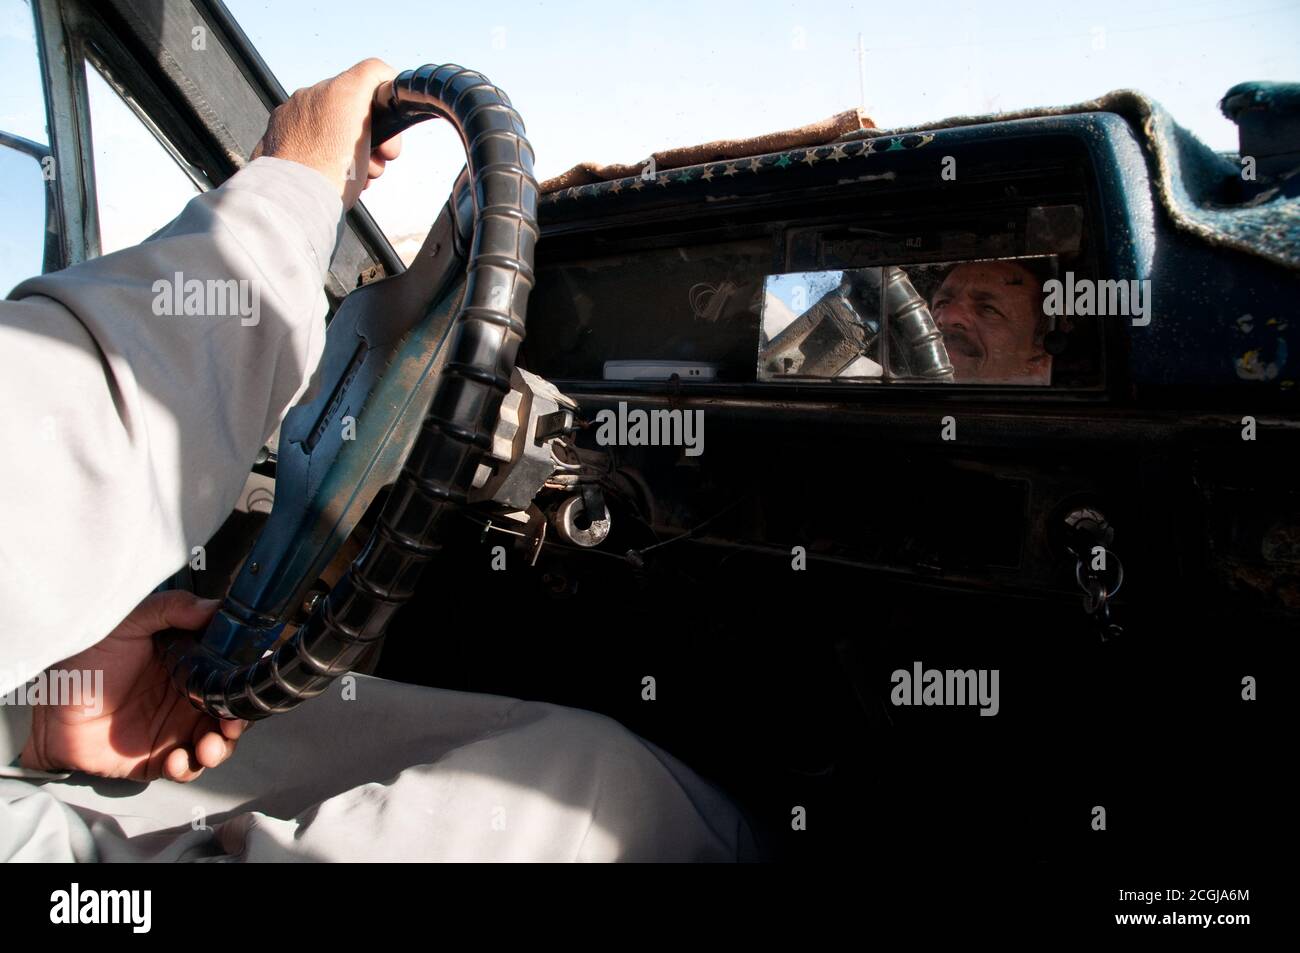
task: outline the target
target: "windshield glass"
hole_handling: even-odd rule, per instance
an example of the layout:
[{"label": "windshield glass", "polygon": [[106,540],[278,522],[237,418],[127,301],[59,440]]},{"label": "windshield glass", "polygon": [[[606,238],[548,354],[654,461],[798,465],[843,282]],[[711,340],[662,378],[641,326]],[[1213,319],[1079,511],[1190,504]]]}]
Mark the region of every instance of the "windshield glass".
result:
[{"label": "windshield glass", "polygon": [[[1038,2],[936,2],[895,8],[875,4],[760,0],[742,5],[667,1],[609,10],[514,2],[447,7],[409,0],[392,0],[367,17],[348,4],[315,4],[306,16],[298,5],[255,0],[229,0],[227,5],[287,90],[311,84],[371,54],[402,70],[428,62],[456,62],[483,72],[508,93],[527,123],[541,181],[583,161],[632,163],[666,147],[745,137],[795,127],[859,106],[880,129],[958,116],[1077,103],[1115,89],[1136,88],[1160,102],[1184,126],[1218,151],[1236,151],[1236,129],[1217,109],[1222,94],[1241,80],[1293,80],[1299,63],[1300,3],[1271,0],[1113,0],[1046,7]],[[451,132],[431,122],[405,135],[406,159],[393,164],[365,199],[400,253],[413,254],[464,161]]]}]

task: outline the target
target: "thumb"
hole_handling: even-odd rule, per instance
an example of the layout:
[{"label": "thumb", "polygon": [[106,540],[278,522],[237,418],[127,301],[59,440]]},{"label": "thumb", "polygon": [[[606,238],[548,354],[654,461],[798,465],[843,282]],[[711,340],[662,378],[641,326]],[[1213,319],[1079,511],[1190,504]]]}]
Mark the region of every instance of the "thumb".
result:
[{"label": "thumb", "polygon": [[181,590],[170,590],[149,595],[119,624],[112,634],[119,637],[142,638],[170,628],[193,630],[205,627],[220,605],[220,599],[202,599],[190,592]]}]

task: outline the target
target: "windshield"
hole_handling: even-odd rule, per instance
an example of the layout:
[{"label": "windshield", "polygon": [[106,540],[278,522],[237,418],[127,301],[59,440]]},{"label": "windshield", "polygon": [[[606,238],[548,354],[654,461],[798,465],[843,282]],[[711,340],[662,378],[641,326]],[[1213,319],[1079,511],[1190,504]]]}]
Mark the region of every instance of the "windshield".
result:
[{"label": "windshield", "polygon": [[[455,62],[482,71],[509,94],[527,123],[541,181],[583,161],[632,163],[666,147],[750,136],[798,126],[859,106],[882,129],[957,116],[1081,102],[1119,88],[1136,88],[1160,102],[1183,125],[1217,151],[1236,151],[1237,131],[1216,106],[1226,90],[1242,80],[1293,80],[1300,61],[1300,3],[1274,0],[1118,0],[1046,6],[1033,0],[916,3],[894,8],[876,3],[758,1],[739,5],[674,1],[602,9],[513,2],[449,7],[410,0],[391,0],[364,17],[350,4],[317,3],[306,16],[299,5],[255,0],[229,0],[226,4],[287,90],[311,84],[371,54],[401,70],[430,62]],[[405,154],[367,194],[366,203],[402,255],[413,254],[464,161],[460,146],[447,129],[427,123],[405,135]]]}]

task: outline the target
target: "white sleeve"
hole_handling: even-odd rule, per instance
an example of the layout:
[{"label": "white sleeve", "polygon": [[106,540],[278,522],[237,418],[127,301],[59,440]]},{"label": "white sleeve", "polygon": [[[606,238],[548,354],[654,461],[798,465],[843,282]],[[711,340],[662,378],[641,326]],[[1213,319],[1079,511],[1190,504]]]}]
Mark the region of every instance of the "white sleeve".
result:
[{"label": "white sleeve", "polygon": [[189,561],[192,548],[206,542],[233,508],[254,459],[289,407],[307,391],[324,346],[324,279],[342,222],[341,198],[322,175],[297,163],[263,156],[218,188],[191,201],[177,219],[141,245],[21,283],[0,306],[0,693],[7,693],[43,668],[98,642],[155,586]]}]

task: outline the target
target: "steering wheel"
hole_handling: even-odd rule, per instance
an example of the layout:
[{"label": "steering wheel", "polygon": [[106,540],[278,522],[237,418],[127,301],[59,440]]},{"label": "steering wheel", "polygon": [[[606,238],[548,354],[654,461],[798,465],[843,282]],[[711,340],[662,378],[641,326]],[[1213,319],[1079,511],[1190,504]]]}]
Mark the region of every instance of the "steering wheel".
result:
[{"label": "steering wheel", "polygon": [[[204,635],[168,633],[163,656],[174,685],[194,706],[218,718],[255,720],[286,711],[321,693],[383,636],[388,621],[413,594],[425,565],[438,550],[435,528],[446,507],[462,504],[485,460],[522,340],[538,233],[533,155],[522,121],[505,94],[480,74],[452,65],[426,65],[380,86],[372,108],[372,145],[377,145],[409,126],[434,116],[449,120],[464,145],[468,162],[414,263],[399,275],[358,288],[345,298],[329,327],[316,397],[293,408],[282,423],[276,473],[276,497],[269,520]],[[369,540],[340,581],[321,599],[309,591],[383,486],[393,486]],[[280,640],[286,625],[306,617],[291,638]]]}]

